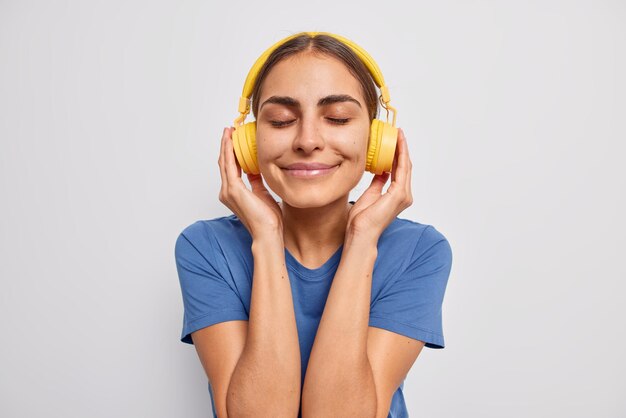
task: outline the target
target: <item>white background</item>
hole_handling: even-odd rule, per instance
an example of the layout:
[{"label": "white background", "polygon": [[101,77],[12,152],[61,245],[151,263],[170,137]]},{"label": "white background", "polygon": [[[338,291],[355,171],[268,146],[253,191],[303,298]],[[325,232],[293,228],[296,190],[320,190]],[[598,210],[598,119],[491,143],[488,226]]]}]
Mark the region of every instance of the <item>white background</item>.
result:
[{"label": "white background", "polygon": [[[451,242],[454,260],[443,307],[445,350],[424,349],[405,380],[405,395],[411,417],[626,417],[625,307],[625,229],[626,4],[618,1],[454,1],[423,2],[325,1],[204,2],[192,1],[0,1],[0,6],[0,334],[0,416],[7,417],[209,417],[210,405],[206,378],[193,346],[181,343],[182,303],[173,252],[176,236],[190,223],[231,213],[218,200],[220,180],[217,159],[222,128],[232,125],[246,74],[260,53],[279,39],[303,30],[329,31],[348,37],[367,50],[379,63],[398,111],[397,124],[405,130],[413,163],[413,205],[400,216],[436,226]],[[368,185],[372,175],[367,172],[354,198]]]}]

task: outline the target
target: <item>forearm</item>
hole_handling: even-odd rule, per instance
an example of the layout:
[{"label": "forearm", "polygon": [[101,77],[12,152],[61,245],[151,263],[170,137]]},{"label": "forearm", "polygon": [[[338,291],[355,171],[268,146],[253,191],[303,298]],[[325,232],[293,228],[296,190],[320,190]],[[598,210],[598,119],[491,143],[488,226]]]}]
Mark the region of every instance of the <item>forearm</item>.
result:
[{"label": "forearm", "polygon": [[377,256],[376,241],[347,239],[342,253],[342,257],[333,280],[308,363],[302,395],[302,417],[374,417],[376,412],[376,390],[371,367],[367,355],[367,341],[373,267]]},{"label": "forearm", "polygon": [[232,374],[227,396],[227,407],[229,418],[270,416],[275,417],[297,417],[300,403],[301,361],[297,329],[290,283],[285,261],[282,237],[277,235],[254,239],[252,246],[254,265],[253,280],[247,338],[243,352]]}]

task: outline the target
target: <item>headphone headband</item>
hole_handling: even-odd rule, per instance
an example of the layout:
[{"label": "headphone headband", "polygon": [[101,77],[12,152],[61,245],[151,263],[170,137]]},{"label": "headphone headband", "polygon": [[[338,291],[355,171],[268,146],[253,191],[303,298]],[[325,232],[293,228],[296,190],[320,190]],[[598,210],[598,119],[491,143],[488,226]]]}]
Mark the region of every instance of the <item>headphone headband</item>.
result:
[{"label": "headphone headband", "polygon": [[365,64],[381,92],[380,98],[383,107],[394,110],[394,126],[395,124],[395,109],[388,105],[390,98],[388,88],[385,84],[382,73],[373,58],[362,48],[347,38],[327,32],[307,31],[309,32],[301,32],[287,37],[277,42],[269,48],[257,59],[247,75],[241,96],[239,102],[238,110],[240,115],[235,121],[235,125],[242,122],[250,111],[250,98],[256,79],[261,68],[271,53],[280,46],[293,38],[306,34],[310,36],[323,35],[328,35],[338,40],[350,48],[361,60]]}]

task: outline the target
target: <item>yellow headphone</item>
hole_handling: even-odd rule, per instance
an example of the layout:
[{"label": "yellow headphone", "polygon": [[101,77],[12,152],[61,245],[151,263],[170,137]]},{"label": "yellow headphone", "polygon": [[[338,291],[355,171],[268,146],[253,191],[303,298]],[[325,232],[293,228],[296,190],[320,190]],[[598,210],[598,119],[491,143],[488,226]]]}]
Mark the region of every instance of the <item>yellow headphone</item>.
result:
[{"label": "yellow headphone", "polygon": [[[395,126],[396,118],[396,109],[389,104],[390,100],[388,88],[385,84],[383,76],[375,61],[366,51],[351,41],[341,36],[326,32],[302,32],[282,39],[270,47],[258,58],[248,73],[240,99],[238,111],[241,115],[234,120],[235,129],[232,134],[233,144],[237,159],[244,172],[250,174],[260,174],[257,160],[256,137],[256,121],[243,124],[246,116],[250,111],[250,99],[255,81],[261,68],[271,53],[281,45],[291,39],[304,34],[312,36],[319,34],[332,36],[351,48],[366,66],[381,92],[379,99],[387,114],[387,123],[374,118],[371,123],[366,164],[366,170],[376,174],[380,174],[391,171],[396,146],[398,130]],[[389,116],[389,110],[393,111],[393,122],[388,124]]]}]

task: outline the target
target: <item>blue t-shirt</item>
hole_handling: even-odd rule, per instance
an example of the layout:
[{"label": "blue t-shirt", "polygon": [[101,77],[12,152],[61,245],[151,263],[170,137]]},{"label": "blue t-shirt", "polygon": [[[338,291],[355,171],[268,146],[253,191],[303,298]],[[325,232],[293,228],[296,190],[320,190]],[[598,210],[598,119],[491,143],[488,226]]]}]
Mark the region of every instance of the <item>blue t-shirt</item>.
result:
[{"label": "blue t-shirt", "polygon": [[[378,254],[373,269],[369,326],[381,328],[424,342],[428,348],[444,348],[442,324],[442,305],[452,262],[451,248],[446,238],[432,226],[397,217],[381,235],[377,244]],[[190,333],[208,326],[229,320],[249,320],[252,284],[253,258],[251,250],[252,238],[235,214],[208,220],[200,220],[186,227],[178,237],[175,246],[175,256],[184,307],[181,341],[193,345]],[[302,265],[285,249],[285,258],[291,286],[300,347],[302,385],[315,336],[330,288],[342,254],[343,245],[320,268],[310,269]],[[392,398],[388,418],[408,417],[403,392],[404,380]],[[208,387],[212,402],[213,416],[217,418],[210,381]]]}]

